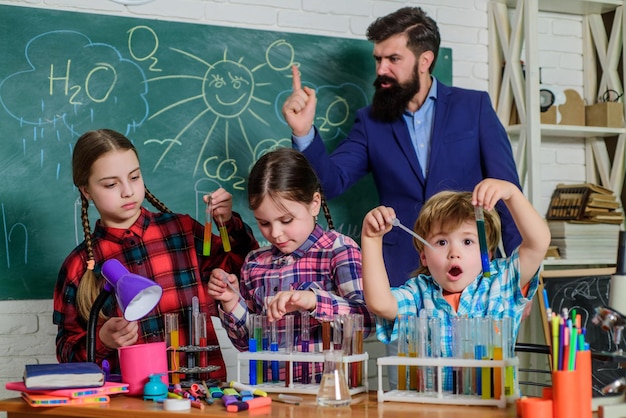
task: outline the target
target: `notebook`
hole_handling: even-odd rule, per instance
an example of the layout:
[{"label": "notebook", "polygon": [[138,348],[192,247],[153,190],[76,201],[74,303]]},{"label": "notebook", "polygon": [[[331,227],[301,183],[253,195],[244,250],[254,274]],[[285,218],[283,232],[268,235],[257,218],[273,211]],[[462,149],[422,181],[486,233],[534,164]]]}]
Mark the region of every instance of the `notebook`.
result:
[{"label": "notebook", "polygon": [[26,364],[23,378],[25,386],[29,389],[50,389],[73,388],[96,387],[104,386],[104,374],[101,368],[97,364],[89,362],[82,362],[78,363],[38,364]]},{"label": "notebook", "polygon": [[25,392],[22,392],[21,397],[30,405],[34,407],[68,406],[71,405],[102,404],[111,402],[109,396],[105,395],[88,396],[77,398],[73,398],[57,396],[33,394]]},{"label": "notebook", "polygon": [[60,389],[49,389],[45,390],[32,389],[28,389],[23,382],[6,382],[5,388],[9,390],[13,390],[35,395],[40,395],[59,396],[73,398],[98,395],[111,395],[125,393],[129,392],[129,385],[125,383],[106,382],[102,387]]}]

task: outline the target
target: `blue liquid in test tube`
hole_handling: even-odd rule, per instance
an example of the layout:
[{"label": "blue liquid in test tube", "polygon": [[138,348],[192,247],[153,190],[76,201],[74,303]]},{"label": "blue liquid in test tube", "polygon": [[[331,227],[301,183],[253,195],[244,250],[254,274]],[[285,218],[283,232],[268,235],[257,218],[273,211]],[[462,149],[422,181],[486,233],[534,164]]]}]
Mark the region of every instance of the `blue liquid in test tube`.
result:
[{"label": "blue liquid in test tube", "polygon": [[[248,314],[249,339],[249,350],[251,353],[257,351],[257,341],[255,337],[255,326],[256,314]],[[257,369],[256,360],[249,360],[249,385],[257,385]]]}]

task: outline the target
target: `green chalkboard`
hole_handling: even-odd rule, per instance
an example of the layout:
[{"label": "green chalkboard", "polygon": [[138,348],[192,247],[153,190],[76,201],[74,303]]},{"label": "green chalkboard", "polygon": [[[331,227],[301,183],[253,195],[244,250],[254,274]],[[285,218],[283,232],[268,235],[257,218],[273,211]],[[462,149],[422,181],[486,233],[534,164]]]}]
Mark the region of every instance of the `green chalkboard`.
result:
[{"label": "green chalkboard", "polygon": [[[317,124],[331,149],[349,131],[356,109],[366,105],[371,97],[374,68],[371,43],[359,40],[78,13],[0,5],[0,180],[0,299],[50,299],[60,264],[72,248],[82,241],[77,190],[72,186],[70,162],[73,144],[84,131],[106,127],[125,133],[137,146],[147,187],[174,211],[192,214],[202,213],[201,195],[222,185],[234,195],[234,208],[257,231],[246,201],[245,182],[250,168],[259,156],[276,146],[290,146],[290,132],[279,110],[291,87],[291,65],[298,64],[301,70],[304,83],[318,90]],[[363,214],[378,202],[371,179],[366,178],[343,196],[329,203],[337,229],[358,239]],[[451,84],[451,50],[443,49],[436,73],[442,81]],[[92,223],[98,217],[94,209]]]}]

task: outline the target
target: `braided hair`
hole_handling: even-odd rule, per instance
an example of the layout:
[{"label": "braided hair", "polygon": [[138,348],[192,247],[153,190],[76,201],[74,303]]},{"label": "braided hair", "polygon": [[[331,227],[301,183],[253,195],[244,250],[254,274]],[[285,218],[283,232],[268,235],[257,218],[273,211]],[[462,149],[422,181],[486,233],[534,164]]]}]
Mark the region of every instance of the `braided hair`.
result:
[{"label": "braided hair", "polygon": [[[84,133],[75,144],[72,157],[72,172],[74,185],[79,189],[88,185],[92,167],[97,160],[108,152],[116,150],[132,150],[138,156],[136,149],[130,140],[120,133],[109,129],[101,129]],[[81,191],[80,195],[81,203],[81,222],[83,230],[85,246],[87,254],[86,269],[78,287],[77,296],[77,303],[80,316],[84,319],[88,320],[91,307],[105,283],[94,274],[95,261],[91,231],[88,214],[89,202]],[[165,213],[172,213],[169,209],[149,191],[146,186],[145,191],[146,199],[159,211]]]}]

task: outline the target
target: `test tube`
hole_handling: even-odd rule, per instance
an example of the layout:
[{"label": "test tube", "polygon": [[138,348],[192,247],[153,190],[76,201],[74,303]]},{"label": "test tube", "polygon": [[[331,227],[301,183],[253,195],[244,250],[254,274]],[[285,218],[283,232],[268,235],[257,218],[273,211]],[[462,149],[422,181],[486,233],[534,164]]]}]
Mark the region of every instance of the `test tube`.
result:
[{"label": "test tube", "polygon": [[[514,351],[514,340],[512,324],[512,317],[502,317],[502,342],[503,356],[505,360],[511,359],[515,356]],[[513,397],[516,391],[515,382],[514,367],[508,364],[505,368],[505,397]]]},{"label": "test tube", "polygon": [[[483,339],[483,332],[481,326],[481,318],[472,318],[472,328],[474,332],[475,339],[474,352],[474,360],[482,360],[487,351],[487,348]],[[482,369],[477,367],[474,371],[475,377],[474,381],[475,395],[482,396]]]},{"label": "test tube", "polygon": [[334,350],[341,350],[342,338],[342,317],[336,314],[333,318],[333,346],[332,346]]},{"label": "test tube", "polygon": [[323,351],[329,350],[331,345],[331,326],[330,319],[325,317],[322,322],[322,345]]},{"label": "test tube", "polygon": [[[300,328],[301,350],[303,352],[309,352],[310,338],[310,316],[308,312],[302,311],[300,314]],[[310,371],[310,362],[302,362],[301,366],[302,372],[302,384],[311,384]]]},{"label": "test tube", "polygon": [[[489,316],[484,318],[480,318],[481,337],[484,347],[482,359],[484,360],[488,360],[492,359],[493,348],[491,334],[492,329],[491,324],[492,319]],[[482,399],[492,399],[492,394],[491,388],[492,386],[492,380],[491,376],[492,372],[492,368],[488,367],[481,367],[481,382],[482,386],[481,391],[481,395]]]},{"label": "test tube", "polygon": [[[187,325],[188,333],[187,337],[188,345],[193,345],[194,341],[194,310],[193,306],[187,308],[186,312],[187,318]],[[195,352],[187,352],[186,355],[187,363],[187,367],[191,369],[196,367],[195,360]]]},{"label": "test tube", "polygon": [[[493,356],[493,360],[503,360],[503,335],[502,320],[497,318],[492,318],[492,336]],[[502,380],[503,376],[501,367],[495,367],[493,370],[493,398],[499,400],[502,395]]]},{"label": "test tube", "polygon": [[180,383],[180,376],[176,372],[179,368],[179,352],[177,351],[180,345],[179,340],[179,336],[178,313],[166,313],[164,316],[164,324],[166,345],[168,349],[171,349],[169,360],[169,369],[174,371],[171,376],[172,384]]},{"label": "test tube", "polygon": [[[428,322],[426,311],[422,310],[417,319],[417,327],[418,329],[417,334],[418,340],[417,344],[418,356],[424,358],[429,357],[429,352],[428,343],[429,339]],[[418,377],[417,392],[426,392],[426,378],[427,366],[420,366],[417,371]]]},{"label": "test tube", "polygon": [[[204,312],[200,312],[197,317],[198,325],[197,323],[196,345],[202,349],[207,347],[207,314]],[[199,351],[199,366],[204,368],[208,366],[208,353],[206,349]],[[201,375],[201,380],[206,380],[209,376],[205,373]]]},{"label": "test tube", "polygon": [[[409,314],[407,317],[407,337],[408,357],[417,357],[417,350],[418,352],[417,343],[417,316],[413,314]],[[409,366],[409,390],[417,390],[417,384],[418,370],[417,366]]]},{"label": "test tube", "polygon": [[[462,346],[463,358],[468,359],[474,359],[474,341],[472,333],[472,319],[464,317],[462,320]],[[470,366],[463,369],[463,380],[464,394],[469,395],[473,395],[475,391],[474,387],[473,370]]]},{"label": "test tube", "polygon": [[[452,337],[453,357],[459,359],[463,357],[462,345],[463,329],[462,317],[454,316],[456,317],[451,317],[452,331]],[[464,394],[463,385],[463,371],[461,367],[454,366],[452,373],[452,394]]]},{"label": "test tube", "polygon": [[[270,351],[274,352],[278,352],[279,347],[278,334],[278,329],[277,324],[275,321],[270,324]],[[276,383],[280,380],[279,371],[279,361],[273,359],[271,363],[272,377],[272,382]]]},{"label": "test tube", "polygon": [[[398,324],[398,357],[407,357],[408,352],[407,329],[408,316],[404,314],[398,314],[397,318]],[[407,390],[407,369],[406,364],[398,364],[397,390]]]},{"label": "test tube", "polygon": [[[364,318],[362,314],[353,314],[353,324],[354,330],[353,347],[352,352],[356,355],[364,353]],[[351,387],[357,388],[362,385],[363,371],[362,373],[363,362],[352,362],[352,374]]]},{"label": "test tube", "polygon": [[477,227],[479,242],[483,274],[484,277],[490,277],[490,271],[489,252],[487,244],[485,226],[484,215],[482,206],[477,205],[475,208],[475,216]]},{"label": "test tube", "polygon": [[[256,315],[255,318],[254,331],[255,335],[256,347],[257,353],[263,350],[264,324],[266,320],[266,316],[262,315]],[[257,369],[257,380],[259,383],[263,383],[264,376],[263,369],[264,365],[264,361],[257,361],[256,365]]]},{"label": "test tube", "polygon": [[[350,314],[342,314],[340,323],[342,330],[342,336],[341,349],[344,357],[353,355],[353,343],[354,331],[353,316]],[[349,386],[351,378],[351,370],[348,366],[348,362],[342,365],[344,369],[344,373],[347,385]]]},{"label": "test tube", "polygon": [[[249,353],[257,352],[257,343],[255,330],[256,318],[257,314],[248,314],[248,324],[249,346]],[[249,385],[257,385],[257,360],[249,360]]]},{"label": "test tube", "polygon": [[[429,337],[430,335],[429,348],[429,356],[433,358],[437,358],[441,357],[441,322],[440,318],[433,317],[428,319]],[[438,384],[437,377],[437,368],[434,366],[427,367],[426,386],[426,391],[428,392],[437,391]]]},{"label": "test tube", "polygon": [[[284,340],[285,350],[286,354],[290,354],[293,352],[294,336],[294,315],[287,315],[283,317],[285,321]],[[293,381],[291,366],[292,368],[291,362],[286,362],[285,366],[285,377],[286,375],[285,384],[286,387],[291,387]]]},{"label": "test tube", "polygon": [[222,219],[221,215],[217,217],[218,221],[219,226],[218,226],[221,239],[224,252],[230,252],[231,250],[231,245],[227,229]]},{"label": "test tube", "polygon": [[205,226],[204,230],[203,251],[203,256],[210,256],[211,249],[212,229],[212,214],[211,195],[209,194],[206,207],[205,214]]},{"label": "test tube", "polygon": [[[270,350],[270,331],[271,333],[269,322],[267,316],[263,316],[263,329],[262,348],[264,352]],[[269,382],[269,366],[268,361],[263,361],[263,382]]]}]

